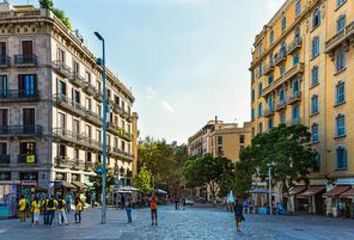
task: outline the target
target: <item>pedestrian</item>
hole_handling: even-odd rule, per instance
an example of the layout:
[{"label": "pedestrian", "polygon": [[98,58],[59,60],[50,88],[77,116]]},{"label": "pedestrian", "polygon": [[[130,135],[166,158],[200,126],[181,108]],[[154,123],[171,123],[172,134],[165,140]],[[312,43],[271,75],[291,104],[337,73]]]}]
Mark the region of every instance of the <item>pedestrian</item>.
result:
[{"label": "pedestrian", "polygon": [[46,208],[49,198],[49,197],[50,196],[46,195],[42,203],[43,219],[43,223],[46,225],[48,225],[48,215],[47,206]]},{"label": "pedestrian", "polygon": [[27,202],[23,194],[22,196],[21,194],[20,199],[18,205],[18,215],[20,219],[20,221],[25,222],[26,220],[26,214]]},{"label": "pedestrian", "polygon": [[58,216],[58,221],[59,225],[61,225],[64,219],[65,225],[68,225],[68,221],[66,215],[66,202],[63,197],[64,196],[60,196],[58,200],[57,210]]},{"label": "pedestrian", "polygon": [[179,210],[179,198],[176,197],[175,200],[175,210]]},{"label": "pedestrian", "polygon": [[47,224],[51,226],[52,225],[55,214],[55,211],[58,204],[57,200],[55,200],[53,195],[51,195],[48,200],[46,204],[47,218]]},{"label": "pedestrian", "polygon": [[39,224],[40,213],[41,207],[41,203],[38,198],[39,197],[35,197],[31,204],[31,208],[33,216],[33,221],[32,225],[36,225]]},{"label": "pedestrian", "polygon": [[254,213],[254,204],[252,199],[250,199],[249,202],[249,213],[252,214]]},{"label": "pedestrian", "polygon": [[155,225],[157,226],[158,225],[157,220],[157,209],[158,201],[154,194],[153,194],[151,199],[150,200],[150,207],[151,211],[152,225],[156,224]]},{"label": "pedestrian", "polygon": [[182,210],[185,210],[186,204],[186,199],[184,198],[182,198]]},{"label": "pedestrian", "polygon": [[128,198],[127,202],[126,203],[126,207],[125,207],[127,215],[128,221],[128,223],[132,223],[132,218],[131,214],[132,212],[133,202],[131,198]]},{"label": "pedestrian", "polygon": [[81,223],[81,213],[83,210],[83,204],[80,198],[81,197],[76,197],[75,202],[75,213],[74,218],[75,216],[75,223]]},{"label": "pedestrian", "polygon": [[248,201],[245,199],[243,202],[243,206],[244,214],[248,214]]},{"label": "pedestrian", "polygon": [[234,206],[234,210],[235,220],[238,233],[239,232],[241,232],[241,222],[246,220],[245,219],[243,213],[243,208],[241,204],[240,205],[240,200],[237,200],[235,205]]},{"label": "pedestrian", "polygon": [[73,201],[71,200],[73,200],[72,196],[70,192],[69,191],[66,195],[65,199],[66,203],[66,209],[67,213],[70,213],[71,211],[71,205]]}]

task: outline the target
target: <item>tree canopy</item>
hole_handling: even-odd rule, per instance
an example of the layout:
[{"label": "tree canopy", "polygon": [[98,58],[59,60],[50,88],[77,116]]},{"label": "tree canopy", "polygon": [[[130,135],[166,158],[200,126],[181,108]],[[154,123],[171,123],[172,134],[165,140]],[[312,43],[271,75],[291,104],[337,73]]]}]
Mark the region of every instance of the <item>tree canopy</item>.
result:
[{"label": "tree canopy", "polygon": [[70,19],[67,17],[64,11],[56,8],[54,8],[54,4],[53,0],[39,0],[40,7],[52,11],[54,15],[60,19],[65,25],[68,29],[72,30],[72,27]]},{"label": "tree canopy", "polygon": [[147,194],[151,192],[152,188],[151,179],[152,181],[152,176],[151,172],[147,169],[145,165],[139,170],[139,171],[137,175],[134,176],[133,181],[133,185],[138,188],[145,194]]}]

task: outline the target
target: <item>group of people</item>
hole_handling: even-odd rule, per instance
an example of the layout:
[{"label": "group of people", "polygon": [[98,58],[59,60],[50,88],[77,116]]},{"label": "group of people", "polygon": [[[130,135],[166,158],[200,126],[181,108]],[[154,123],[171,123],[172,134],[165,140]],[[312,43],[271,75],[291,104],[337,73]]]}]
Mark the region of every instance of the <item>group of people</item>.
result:
[{"label": "group of people", "polygon": [[[72,198],[68,197],[64,198],[64,196],[60,195],[56,196],[52,195],[48,195],[41,201],[38,196],[34,196],[34,197],[30,203],[22,194],[18,203],[18,214],[21,222],[26,222],[27,218],[31,216],[31,221],[33,225],[39,224],[40,220],[40,216],[43,215],[43,223],[46,225],[52,225],[54,219],[57,215],[57,221],[59,225],[66,224],[67,226],[68,222],[67,214],[69,214],[71,210]],[[79,197],[76,197],[74,202],[75,208],[75,213],[74,215],[75,219],[75,223],[81,223],[81,212],[83,211],[84,207],[83,203]]]},{"label": "group of people", "polygon": [[[180,206],[180,200],[177,196],[174,201],[175,203],[175,210],[177,210],[181,209]],[[186,204],[186,199],[184,198],[182,198],[182,210],[185,210]]]},{"label": "group of people", "polygon": [[[153,196],[149,199],[149,203],[151,212],[152,225],[158,226],[157,217],[158,199],[155,195],[151,195]],[[132,216],[133,202],[131,198],[127,198],[129,199],[125,202],[125,208],[127,215],[128,223],[132,223]]]}]

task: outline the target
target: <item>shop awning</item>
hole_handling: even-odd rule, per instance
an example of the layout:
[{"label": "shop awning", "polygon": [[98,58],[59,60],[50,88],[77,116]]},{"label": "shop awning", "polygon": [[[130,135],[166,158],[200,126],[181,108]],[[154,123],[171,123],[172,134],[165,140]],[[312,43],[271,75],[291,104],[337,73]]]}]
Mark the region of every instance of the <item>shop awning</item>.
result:
[{"label": "shop awning", "polygon": [[62,181],[61,184],[63,187],[68,188],[75,189],[76,187],[72,184],[66,181]]},{"label": "shop awning", "polygon": [[123,186],[118,189],[121,191],[128,191],[126,192],[135,191],[141,191],[139,189],[131,186]]},{"label": "shop awning", "polygon": [[40,193],[47,193],[48,191],[48,189],[44,187],[40,186],[36,185],[38,186],[34,186],[34,188],[35,192]]},{"label": "shop awning", "polygon": [[354,196],[354,188],[350,188],[350,189],[340,194],[340,197],[343,198],[353,198]]},{"label": "shop awning", "polygon": [[317,194],[325,190],[325,186],[309,186],[307,190],[295,196],[298,198],[306,198]]},{"label": "shop awning", "polygon": [[341,186],[336,186],[331,190],[323,195],[326,197],[330,197],[332,198],[337,196],[346,191],[350,189],[350,187],[345,185],[339,185]]},{"label": "shop awning", "polygon": [[78,181],[72,181],[72,184],[77,187],[81,190],[85,189],[86,188],[85,184]]},{"label": "shop awning", "polygon": [[286,196],[291,195],[295,195],[302,192],[306,190],[306,186],[304,185],[295,185],[297,186],[293,186],[290,190],[288,194],[287,193],[283,194]]}]

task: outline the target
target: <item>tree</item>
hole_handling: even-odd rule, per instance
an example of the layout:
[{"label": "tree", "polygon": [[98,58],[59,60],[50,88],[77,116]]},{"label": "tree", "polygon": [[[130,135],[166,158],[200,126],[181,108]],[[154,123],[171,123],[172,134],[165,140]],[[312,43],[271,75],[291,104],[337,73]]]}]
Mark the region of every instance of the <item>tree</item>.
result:
[{"label": "tree", "polygon": [[40,7],[45,9],[52,10],[54,6],[53,0],[39,0]]},{"label": "tree", "polygon": [[231,174],[233,164],[229,159],[220,157],[218,158],[214,158],[210,155],[206,155],[204,156],[190,159],[185,163],[183,172],[187,182],[187,185],[191,187],[199,187],[207,185],[210,191],[213,202],[214,201],[220,185],[225,178],[226,180],[225,176],[233,175]]},{"label": "tree", "polygon": [[152,175],[150,171],[145,167],[147,166],[143,166],[140,170],[138,174],[133,178],[133,185],[138,188],[145,194],[146,194],[150,193],[152,189],[151,182]]},{"label": "tree", "polygon": [[241,157],[240,169],[249,177],[250,175],[259,174],[259,177],[264,181],[268,176],[268,167],[270,163],[273,167],[272,173],[273,183],[282,182],[287,192],[295,181],[303,181],[308,184],[308,175],[315,166],[315,153],[311,147],[311,134],[305,126],[299,124],[289,127],[282,125],[272,129],[266,133],[260,134],[253,138],[251,146],[247,148]]},{"label": "tree", "polygon": [[[95,191],[96,195],[97,196],[101,196],[102,192],[102,176],[101,174],[97,174],[95,175],[89,176],[89,180],[93,185],[93,190]],[[113,185],[114,186],[115,184],[115,177],[112,171],[111,170],[107,170],[106,179],[106,193],[110,192]],[[99,166],[96,166],[95,169],[95,173],[96,171]],[[101,199],[98,200],[101,201]]]},{"label": "tree", "polygon": [[40,7],[48,10],[52,11],[54,15],[62,21],[68,29],[72,30],[72,27],[70,19],[67,17],[64,11],[56,8],[54,8],[54,4],[53,0],[39,0]]}]

